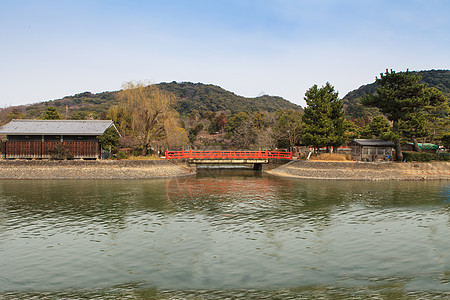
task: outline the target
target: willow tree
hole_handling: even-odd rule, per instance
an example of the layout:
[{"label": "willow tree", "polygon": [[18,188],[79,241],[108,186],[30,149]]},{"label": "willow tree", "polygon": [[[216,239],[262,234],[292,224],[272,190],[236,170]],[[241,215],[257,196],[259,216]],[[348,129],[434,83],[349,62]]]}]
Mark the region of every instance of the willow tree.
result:
[{"label": "willow tree", "polygon": [[402,161],[403,158],[400,141],[403,134],[411,138],[416,148],[418,149],[417,139],[418,135],[423,134],[425,126],[425,120],[424,116],[425,110],[434,107],[441,105],[447,101],[443,93],[435,89],[428,87],[426,83],[420,83],[421,76],[408,71],[396,73],[394,70],[386,70],[385,74],[380,74],[380,78],[376,78],[376,82],[378,86],[375,94],[364,97],[361,101],[363,105],[378,107],[383,114],[393,123],[393,140],[395,144],[397,161]]},{"label": "willow tree", "polygon": [[164,129],[166,138],[163,144],[167,149],[181,149],[187,146],[189,142],[188,134],[186,130],[180,126],[179,118],[178,113],[173,109],[164,120]]},{"label": "willow tree", "polygon": [[172,93],[160,90],[156,85],[146,85],[142,83],[128,82],[123,85],[123,89],[119,93],[119,99],[122,101],[121,108],[116,111],[122,117],[122,121],[127,123],[127,129],[134,137],[137,143],[142,149],[142,155],[145,155],[152,144],[157,145],[167,137],[165,125],[169,119],[174,117],[172,105],[176,97]]}]

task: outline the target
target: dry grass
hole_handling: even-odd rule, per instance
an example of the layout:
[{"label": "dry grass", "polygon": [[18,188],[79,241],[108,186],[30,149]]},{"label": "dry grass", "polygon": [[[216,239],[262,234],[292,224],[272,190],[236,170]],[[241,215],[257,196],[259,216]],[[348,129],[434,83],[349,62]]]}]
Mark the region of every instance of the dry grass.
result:
[{"label": "dry grass", "polygon": [[163,159],[158,156],[150,155],[146,156],[130,156],[125,160],[161,160]]},{"label": "dry grass", "polygon": [[351,156],[350,154],[330,153],[322,153],[317,155],[313,154],[311,155],[310,160],[317,161],[351,161]]}]

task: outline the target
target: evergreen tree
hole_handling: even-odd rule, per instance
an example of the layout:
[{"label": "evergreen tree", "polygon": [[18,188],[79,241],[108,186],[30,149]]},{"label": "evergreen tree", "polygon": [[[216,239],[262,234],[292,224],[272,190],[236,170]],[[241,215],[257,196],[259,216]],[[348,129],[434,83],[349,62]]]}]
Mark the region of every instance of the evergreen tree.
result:
[{"label": "evergreen tree", "polygon": [[389,134],[391,130],[391,127],[389,123],[386,119],[386,118],[380,115],[373,118],[371,122],[362,129],[361,136],[363,138],[368,138],[370,139],[374,138],[385,139],[389,139]]},{"label": "evergreen tree", "polygon": [[109,152],[109,156],[111,156],[111,153],[116,152],[118,149],[120,136],[116,129],[112,126],[105,130],[103,134],[97,137],[102,148],[103,149],[108,151]]},{"label": "evergreen tree", "polygon": [[58,120],[62,119],[61,115],[59,113],[56,109],[55,107],[51,106],[50,105],[44,113],[43,118],[45,120]]},{"label": "evergreen tree", "polygon": [[343,144],[344,140],[345,126],[345,122],[343,116],[343,102],[339,99],[338,94],[330,83],[328,83],[319,89],[316,84],[306,92],[304,98],[308,106],[304,110],[303,121],[305,124],[305,129],[302,138],[303,143],[307,145],[311,145],[315,147],[322,147],[326,146],[329,152],[329,146],[338,147]]},{"label": "evergreen tree", "polygon": [[424,119],[422,114],[425,108],[442,105],[446,100],[445,96],[440,92],[435,89],[430,88],[424,83],[420,83],[421,76],[408,71],[397,73],[391,69],[390,73],[387,69],[385,74],[380,74],[380,78],[376,78],[377,87],[376,94],[366,96],[362,100],[363,105],[378,107],[387,118],[393,122],[393,139],[396,149],[396,161],[402,161],[403,157],[400,142],[402,136],[402,132],[411,137],[416,147],[418,148],[417,141],[417,134],[423,132]]}]

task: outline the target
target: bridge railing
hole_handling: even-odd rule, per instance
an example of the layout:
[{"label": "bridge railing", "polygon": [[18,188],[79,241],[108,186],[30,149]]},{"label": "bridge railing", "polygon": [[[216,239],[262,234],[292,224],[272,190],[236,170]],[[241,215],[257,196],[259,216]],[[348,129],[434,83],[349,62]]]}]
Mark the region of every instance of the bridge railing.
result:
[{"label": "bridge railing", "polygon": [[166,151],[166,159],[270,159],[292,159],[292,152],[268,151],[218,151],[214,150],[212,151],[190,150],[183,150],[181,151]]}]

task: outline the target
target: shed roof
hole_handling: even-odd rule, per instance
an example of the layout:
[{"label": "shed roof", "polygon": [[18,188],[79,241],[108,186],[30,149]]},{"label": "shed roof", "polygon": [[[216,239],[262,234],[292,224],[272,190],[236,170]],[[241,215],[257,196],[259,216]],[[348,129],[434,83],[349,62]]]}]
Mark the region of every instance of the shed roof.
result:
[{"label": "shed roof", "polygon": [[0,128],[0,134],[11,135],[99,135],[104,133],[107,128],[114,126],[113,121],[109,120],[13,120]]},{"label": "shed roof", "polygon": [[[422,150],[435,150],[439,148],[438,145],[437,145],[430,143],[418,143],[419,148]],[[415,145],[412,143],[407,143],[410,145]]]},{"label": "shed roof", "polygon": [[392,142],[379,139],[355,139],[354,142],[355,143],[361,146],[369,146],[388,147],[392,147],[396,146]]}]

